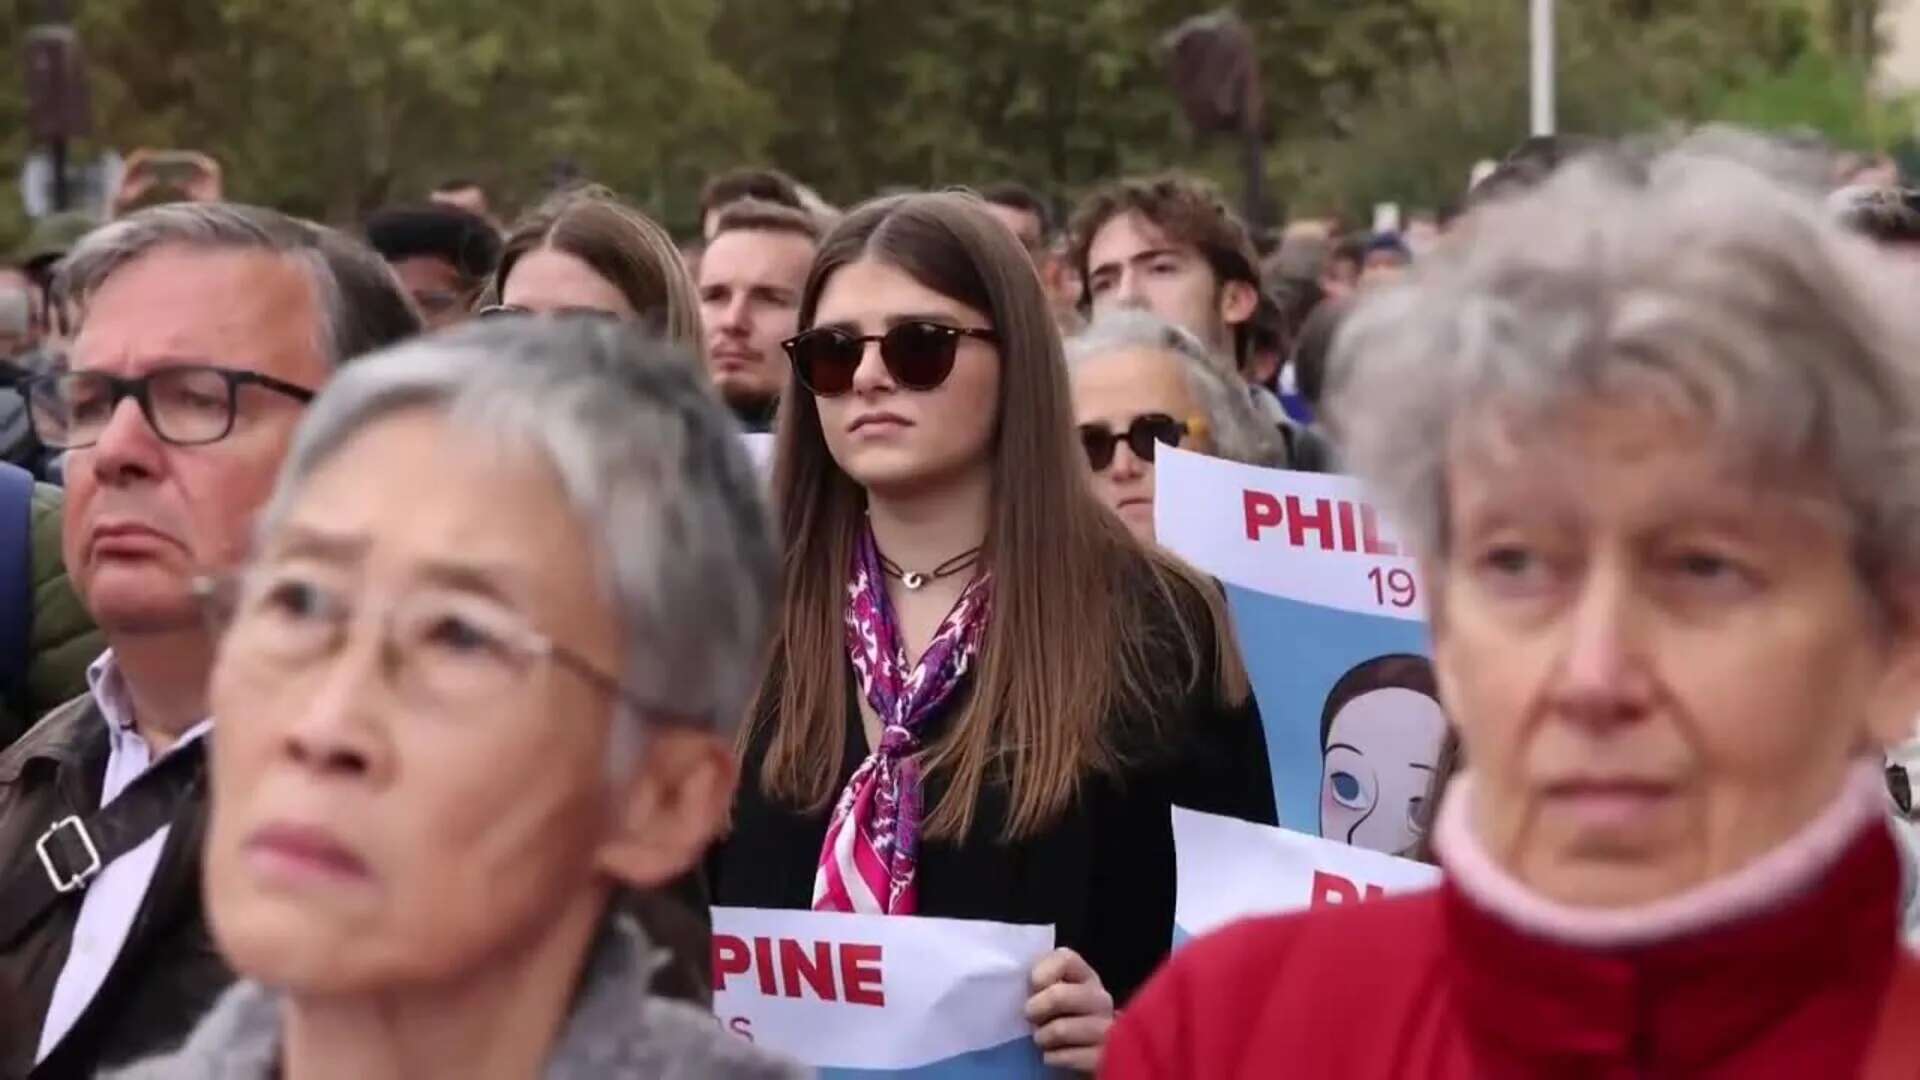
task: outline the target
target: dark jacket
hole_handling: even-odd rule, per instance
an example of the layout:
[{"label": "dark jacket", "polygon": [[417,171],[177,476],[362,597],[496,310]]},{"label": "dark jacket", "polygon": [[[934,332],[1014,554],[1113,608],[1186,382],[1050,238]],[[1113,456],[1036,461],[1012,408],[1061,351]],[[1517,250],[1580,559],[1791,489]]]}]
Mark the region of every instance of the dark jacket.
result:
[{"label": "dark jacket", "polygon": [[[1170,950],[1176,875],[1169,808],[1176,804],[1268,824],[1276,821],[1272,782],[1260,719],[1251,697],[1236,707],[1219,702],[1204,676],[1177,715],[1160,727],[1169,738],[1149,745],[1140,717],[1114,716],[1108,734],[1134,763],[1120,775],[1090,777],[1075,805],[1038,833],[1007,845],[998,839],[1007,814],[1007,788],[991,784],[984,788],[972,830],[958,841],[922,838],[917,873],[920,915],[1054,925],[1058,942],[1083,954],[1118,1002],[1125,1002]],[[760,786],[760,771],[772,734],[764,729],[748,745],[732,831],[709,862],[716,905],[807,909],[831,808],[797,809],[770,798]],[[869,752],[849,669],[841,768],[836,786],[842,788]],[[935,806],[944,790],[938,777],[928,779],[924,806]],[[1181,660],[1165,676],[1183,686],[1192,674]],[[1197,598],[1188,625],[1206,626]],[[1173,639],[1171,618],[1159,641]],[[965,706],[957,703],[946,715],[958,715]]]},{"label": "dark jacket", "polygon": [[[232,979],[206,933],[200,902],[199,852],[207,818],[203,786],[175,816],[155,872],[126,941],[99,992],[49,1060],[32,1074],[37,1078],[91,1077],[99,1067],[125,1063],[176,1046]],[[0,876],[39,867],[34,842],[55,820],[70,814],[85,816],[98,809],[108,750],[106,721],[90,695],[60,707],[0,755]],[[30,1034],[11,1045],[14,1059],[0,1063],[0,1078],[26,1075],[52,991],[66,960],[84,893],[68,895],[14,941],[0,942],[0,985],[11,987]]]},{"label": "dark jacket", "polygon": [[31,569],[34,604],[29,659],[23,694],[0,695],[0,749],[26,732],[42,715],[87,691],[86,668],[104,650],[104,642],[71,585],[62,559],[62,491],[49,485],[36,486],[31,517],[32,540]]}]

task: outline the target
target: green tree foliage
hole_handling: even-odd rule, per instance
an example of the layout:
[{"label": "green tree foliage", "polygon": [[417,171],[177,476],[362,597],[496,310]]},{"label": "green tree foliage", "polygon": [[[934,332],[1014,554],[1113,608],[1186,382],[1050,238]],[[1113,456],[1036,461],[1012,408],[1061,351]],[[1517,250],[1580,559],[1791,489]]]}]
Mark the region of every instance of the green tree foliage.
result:
[{"label": "green tree foliage", "polygon": [[[117,146],[181,146],[208,150],[225,163],[229,190],[237,196],[335,220],[350,220],[389,200],[415,199],[447,172],[472,174],[511,196],[536,196],[556,163],[568,162],[663,213],[706,172],[757,151],[770,115],[764,97],[711,57],[706,42],[713,14],[710,0],[544,0],[537,4],[474,0],[78,0],[76,19],[90,58],[97,125]],[[0,89],[0,119],[19,89]],[[0,39],[17,56],[17,31]]]},{"label": "green tree foliage", "polygon": [[[1195,145],[1170,94],[1158,44],[1162,36],[1201,6],[1178,0],[986,0],[961,4],[902,3],[897,0],[722,0],[713,40],[717,54],[778,104],[779,122],[767,149],[771,158],[843,201],[890,186],[1018,179],[1055,192],[1069,192],[1118,173],[1183,166],[1230,175],[1232,156],[1225,148]],[[1435,30],[1417,0],[1343,0],[1339,3],[1245,0],[1237,7],[1259,41],[1271,125],[1277,135],[1319,129],[1328,115],[1366,97],[1380,73],[1417,54]]]},{"label": "green tree foliage", "polygon": [[[1063,199],[1113,175],[1182,166],[1238,186],[1233,146],[1194,139],[1170,96],[1158,42],[1176,23],[1209,5],[1175,0],[541,0],[69,0],[90,56],[98,133],[104,145],[204,148],[225,162],[233,195],[344,222],[386,202],[418,198],[433,181],[455,172],[478,177],[510,204],[538,197],[562,163],[617,188],[672,225],[688,229],[705,175],[740,162],[774,162],[843,203],[889,188],[1019,179]],[[1526,4],[1509,0],[1236,0],[1258,43],[1270,127],[1269,178],[1281,202],[1296,210],[1350,209],[1378,199],[1437,204],[1458,191],[1473,160],[1502,153],[1526,130]],[[1884,144],[1901,135],[1906,114],[1868,103],[1859,64],[1846,49],[1862,0],[1562,0],[1562,127],[1604,134],[1717,116],[1754,123],[1815,126],[1855,145]],[[20,79],[0,76],[0,174],[10,181],[25,153]],[[0,52],[15,58],[36,0],[0,0]],[[0,245],[20,226],[15,199],[0,199]]]},{"label": "green tree foliage", "polygon": [[[1902,103],[1876,101],[1868,91],[1867,74],[1834,37],[1823,5],[1812,0],[1613,0],[1558,4],[1558,127],[1564,131],[1607,136],[1705,122],[1731,122],[1763,129],[1817,132],[1841,147],[1885,149],[1912,133],[1912,115]],[[1348,128],[1277,149],[1270,168],[1301,211],[1357,213],[1373,202],[1393,201],[1437,208],[1459,200],[1474,162],[1504,155],[1526,132],[1529,119],[1528,15],[1524,4],[1489,4],[1479,0],[1431,0],[1442,27],[1433,52],[1380,82],[1377,95],[1358,110]]]}]

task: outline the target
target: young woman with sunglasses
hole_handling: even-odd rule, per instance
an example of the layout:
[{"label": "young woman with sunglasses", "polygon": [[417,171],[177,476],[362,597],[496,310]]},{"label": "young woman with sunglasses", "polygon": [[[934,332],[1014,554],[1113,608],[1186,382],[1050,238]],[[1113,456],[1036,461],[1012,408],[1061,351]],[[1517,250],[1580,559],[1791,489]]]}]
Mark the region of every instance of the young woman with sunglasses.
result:
[{"label": "young woman with sunglasses", "polygon": [[1285,443],[1277,430],[1260,420],[1238,375],[1218,369],[1204,345],[1189,332],[1144,310],[1116,309],[1100,313],[1089,327],[1066,343],[1078,432],[1094,493],[1143,542],[1153,542],[1156,447],[1165,444],[1250,464],[1283,467],[1288,463]]},{"label": "young woman with sunglasses", "polygon": [[1271,822],[1275,810],[1262,733],[1219,596],[1201,576],[1133,540],[1088,492],[1073,433],[1066,375],[1045,295],[1022,248],[973,196],[952,193],[897,196],[858,208],[826,238],[801,297],[800,334],[786,343],[798,387],[784,397],[774,481],[785,548],[781,604],[770,663],[749,727],[733,832],[711,862],[717,904],[972,918],[1055,926],[1060,949],[1037,964],[1028,1012],[1050,1063],[1089,1070],[1096,1065],[1115,1002],[1125,1000],[1168,951],[1174,901],[1170,803]]}]

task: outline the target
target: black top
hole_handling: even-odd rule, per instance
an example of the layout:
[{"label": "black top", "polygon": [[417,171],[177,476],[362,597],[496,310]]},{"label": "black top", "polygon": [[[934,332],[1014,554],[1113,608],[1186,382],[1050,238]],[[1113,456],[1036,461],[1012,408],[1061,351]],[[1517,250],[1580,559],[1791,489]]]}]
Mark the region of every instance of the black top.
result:
[{"label": "black top", "polygon": [[[1169,952],[1174,911],[1175,869],[1170,807],[1174,804],[1273,825],[1276,813],[1264,736],[1253,699],[1232,707],[1217,700],[1211,678],[1203,675],[1176,718],[1161,727],[1170,737],[1148,746],[1135,719],[1113,716],[1108,729],[1131,763],[1120,775],[1090,777],[1077,802],[1049,826],[1008,846],[999,840],[1008,805],[1005,786],[985,786],[971,830],[960,841],[921,839],[916,883],[920,915],[1056,926],[1057,941],[1084,956],[1119,1003],[1128,999]],[[748,745],[731,833],[710,859],[716,905],[808,909],[831,807],[809,812],[774,801],[760,788],[760,771],[772,734],[764,729]],[[844,741],[837,793],[869,753],[850,667]],[[936,806],[944,787],[938,778],[929,780],[923,805]],[[1189,674],[1183,659],[1167,677],[1184,686]],[[945,716],[964,708],[965,688]]]}]

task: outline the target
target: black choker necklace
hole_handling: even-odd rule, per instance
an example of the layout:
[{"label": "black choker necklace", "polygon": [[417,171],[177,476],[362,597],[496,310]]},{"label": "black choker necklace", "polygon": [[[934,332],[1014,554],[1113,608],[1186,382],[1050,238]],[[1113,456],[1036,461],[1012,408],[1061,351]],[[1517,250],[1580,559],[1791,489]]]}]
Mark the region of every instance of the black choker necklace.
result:
[{"label": "black choker necklace", "polygon": [[983,546],[976,546],[939,565],[929,572],[906,571],[880,552],[879,561],[884,573],[900,581],[910,591],[917,591],[928,583],[951,576],[969,568],[977,563]]}]

